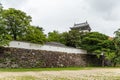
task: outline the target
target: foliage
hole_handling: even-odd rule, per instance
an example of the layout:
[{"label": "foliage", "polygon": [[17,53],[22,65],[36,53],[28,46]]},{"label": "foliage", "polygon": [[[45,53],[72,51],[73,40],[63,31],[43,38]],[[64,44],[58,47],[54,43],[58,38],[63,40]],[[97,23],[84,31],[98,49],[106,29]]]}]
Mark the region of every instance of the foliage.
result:
[{"label": "foliage", "polygon": [[66,35],[66,45],[68,46],[75,47],[79,47],[79,46],[81,43],[81,33],[78,31],[76,30],[72,30],[68,32],[69,33],[65,35],[64,33],[65,37]]},{"label": "foliage", "polygon": [[46,35],[43,33],[42,28],[39,28],[35,26],[29,26],[26,32],[26,33],[22,38],[22,40],[31,42],[35,43],[44,44],[44,43],[46,40]]},{"label": "foliage", "polygon": [[115,49],[115,57],[113,59],[114,66],[117,66],[115,65],[120,64],[120,30],[119,28],[116,32],[115,30],[115,37],[113,41],[114,41]]},{"label": "foliage", "polygon": [[12,40],[10,36],[11,35],[4,34],[6,35],[3,34],[1,35],[0,36],[0,46],[4,46],[8,45],[8,43]]},{"label": "foliage", "polygon": [[108,40],[108,36],[105,35],[97,32],[91,32],[89,33],[88,33],[82,37],[81,47],[84,49],[85,49],[89,52],[94,52],[96,50],[100,50],[101,49],[103,45],[101,46],[102,43],[106,40]]},{"label": "foliage", "polygon": [[75,47],[79,47],[81,42],[81,33],[79,31],[75,30],[70,30],[72,31],[60,33],[57,31],[49,32],[48,35],[48,41],[59,42],[64,44],[68,46]]},{"label": "foliage", "polygon": [[2,6],[0,6],[0,46],[3,46],[8,45],[8,44],[11,39],[10,35],[8,34],[7,33],[5,26],[3,16],[2,18],[3,10]]},{"label": "foliage", "polygon": [[59,32],[54,30],[53,32],[49,32],[48,35],[47,41],[48,40],[50,42],[58,42],[66,45],[68,40],[68,32],[59,33]]},{"label": "foliage", "polygon": [[82,48],[87,50],[88,52],[92,52],[93,51],[101,48],[102,47],[98,45],[101,41],[99,39],[87,37],[84,37],[82,40],[81,48],[82,46]]},{"label": "foliage", "polygon": [[61,32],[60,39],[60,43],[67,45],[68,43],[68,34],[69,36],[68,32],[63,32],[62,34]]},{"label": "foliage", "polygon": [[95,38],[100,40],[104,40],[109,39],[107,38],[109,37],[104,34],[97,32],[89,32],[91,33],[87,33],[83,36],[86,37]]},{"label": "foliage", "polygon": [[[104,56],[105,58],[106,59],[112,61],[115,56],[116,56],[115,53],[115,48],[113,40],[110,40],[109,37],[101,33],[97,32],[89,32],[91,33],[86,33],[88,34],[84,35],[84,37],[82,37],[82,42],[81,46],[82,48],[87,50],[88,52],[96,54],[100,59],[100,56]],[[104,58],[103,58],[102,62],[103,61],[102,63],[104,63]],[[103,66],[105,65],[103,64],[102,64]]]},{"label": "foliage", "polygon": [[61,37],[59,32],[54,30],[53,32],[49,32],[48,35],[48,41],[53,42],[60,42],[60,37]]},{"label": "foliage", "polygon": [[29,26],[31,21],[31,17],[27,15],[25,15],[27,14],[19,10],[17,10],[13,8],[10,8],[6,10],[3,10],[3,12],[2,16],[4,20],[4,24],[6,25],[6,29],[9,35],[10,34],[14,40],[16,40],[20,37],[24,35],[28,26]]},{"label": "foliage", "polygon": [[0,16],[0,35],[1,33],[0,38],[0,45],[3,45],[5,43],[6,45],[9,41],[10,40],[17,40],[28,41],[30,42],[43,44],[46,40],[46,37],[43,32],[43,28],[42,28],[38,26],[32,26],[30,25],[31,19],[31,17],[26,14],[26,13],[19,10],[13,9],[15,8],[11,8],[4,10],[3,10],[1,6],[0,11],[1,11]]},{"label": "foliage", "polygon": [[98,44],[104,48],[110,49],[111,50],[115,50],[114,41],[109,39],[108,40],[104,40],[102,43]]}]

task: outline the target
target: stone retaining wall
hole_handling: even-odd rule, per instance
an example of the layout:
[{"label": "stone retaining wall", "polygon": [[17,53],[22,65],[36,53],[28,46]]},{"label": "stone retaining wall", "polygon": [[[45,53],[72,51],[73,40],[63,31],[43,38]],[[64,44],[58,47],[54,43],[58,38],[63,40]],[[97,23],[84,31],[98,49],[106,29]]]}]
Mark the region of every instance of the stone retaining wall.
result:
[{"label": "stone retaining wall", "polygon": [[51,51],[37,50],[28,49],[12,48],[5,48],[1,47],[0,50],[0,68],[32,68],[49,67],[74,67],[87,66],[96,65],[94,66],[99,66],[100,62],[95,55],[82,54],[78,54],[70,53],[70,54],[62,52],[55,52]]}]

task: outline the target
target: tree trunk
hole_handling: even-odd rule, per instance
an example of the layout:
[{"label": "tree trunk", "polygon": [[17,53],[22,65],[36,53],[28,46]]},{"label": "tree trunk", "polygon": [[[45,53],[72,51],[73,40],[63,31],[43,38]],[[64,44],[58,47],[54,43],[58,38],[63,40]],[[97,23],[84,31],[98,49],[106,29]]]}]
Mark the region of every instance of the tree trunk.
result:
[{"label": "tree trunk", "polygon": [[113,66],[116,67],[116,62],[114,62]]},{"label": "tree trunk", "polygon": [[105,59],[103,54],[102,56],[102,67],[106,66],[105,65],[104,62],[105,64]]},{"label": "tree trunk", "polygon": [[16,34],[12,34],[15,36],[13,36],[15,41],[16,39],[17,41],[17,37]]}]

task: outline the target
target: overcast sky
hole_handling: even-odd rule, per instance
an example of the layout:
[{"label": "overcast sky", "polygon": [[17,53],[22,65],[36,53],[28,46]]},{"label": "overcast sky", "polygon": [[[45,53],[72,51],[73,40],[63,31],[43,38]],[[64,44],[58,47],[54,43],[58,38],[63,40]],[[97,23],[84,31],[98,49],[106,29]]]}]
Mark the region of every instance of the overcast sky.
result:
[{"label": "overcast sky", "polygon": [[43,28],[45,31],[45,33],[55,30],[57,30],[60,32],[68,31],[70,27],[72,27],[74,23],[81,23],[86,21],[87,20],[90,25],[90,26],[92,29],[92,31],[98,31],[102,33],[106,34],[110,36],[113,36],[114,31],[116,31],[119,27],[120,29],[120,0],[0,0],[4,8],[14,8],[19,9],[25,12],[32,17],[32,24],[38,26],[43,27]]}]

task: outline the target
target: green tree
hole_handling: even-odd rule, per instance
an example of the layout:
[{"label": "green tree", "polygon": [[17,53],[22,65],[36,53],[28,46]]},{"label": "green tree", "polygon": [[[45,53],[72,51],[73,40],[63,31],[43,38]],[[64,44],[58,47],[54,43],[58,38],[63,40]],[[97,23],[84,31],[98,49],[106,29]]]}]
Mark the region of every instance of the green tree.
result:
[{"label": "green tree", "polygon": [[86,33],[88,34],[84,35],[84,37],[82,37],[81,47],[86,50],[90,53],[97,55],[98,57],[102,56],[102,66],[104,66],[105,60],[106,59],[110,61],[112,61],[113,57],[114,59],[115,54],[114,50],[115,52],[115,47],[113,41],[114,40],[110,40],[109,37],[101,33],[97,32],[89,32],[91,33]]},{"label": "green tree", "polygon": [[4,20],[2,16],[3,12],[3,8],[1,4],[0,6],[0,46],[3,46],[8,45],[8,44],[11,39],[10,35],[6,33],[8,32],[6,30],[5,27]]},{"label": "green tree", "polygon": [[119,28],[116,32],[115,30],[115,36],[113,42],[114,40],[115,50],[115,57],[113,59],[114,66],[117,66],[115,65],[120,64],[120,30]]},{"label": "green tree", "polygon": [[66,37],[66,45],[69,46],[74,47],[78,47],[76,48],[80,47],[81,41],[81,33],[79,31],[75,30],[70,30],[72,31],[69,31]]},{"label": "green tree", "polygon": [[60,40],[61,34],[57,31],[54,30],[53,32],[49,32],[48,35],[48,41],[53,42],[60,42]]},{"label": "green tree", "polygon": [[26,32],[26,33],[22,38],[22,40],[31,42],[35,43],[44,44],[46,41],[46,36],[43,32],[42,30],[44,29],[40,28],[39,28],[35,26],[29,26]]},{"label": "green tree", "polygon": [[57,42],[67,45],[68,43],[67,39],[68,41],[68,32],[59,33],[59,32],[54,30],[53,32],[49,32],[48,35],[47,41],[48,40],[50,42]]},{"label": "green tree", "polygon": [[81,45],[81,46],[84,50],[85,48],[88,52],[92,52],[96,50],[99,50],[103,47],[101,46],[102,42],[105,42],[103,41],[108,40],[108,36],[105,35],[98,32],[89,32],[91,33],[87,33],[87,34],[83,36],[81,42],[82,40]]},{"label": "green tree", "polygon": [[60,42],[61,43],[65,44],[66,46],[77,47],[77,49],[80,45],[81,41],[81,33],[79,31],[75,30],[70,30],[72,31],[60,33],[57,31],[49,32],[48,35],[48,41]]},{"label": "green tree", "polygon": [[31,18],[30,16],[26,15],[27,14],[19,10],[17,10],[13,8],[9,8],[9,9],[3,11],[3,12],[2,16],[4,20],[4,24],[6,25],[6,29],[8,33],[9,34],[10,34],[14,40],[16,40],[20,37],[24,35],[28,26],[30,26]]},{"label": "green tree", "polygon": [[62,34],[61,32],[60,39],[60,43],[67,45],[68,43],[67,39],[68,41],[68,32],[63,32]]}]

